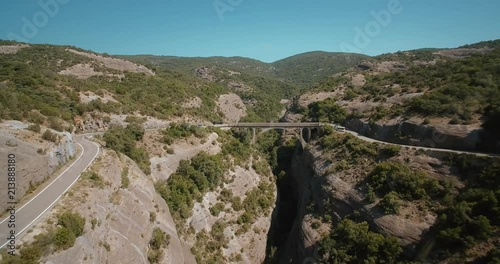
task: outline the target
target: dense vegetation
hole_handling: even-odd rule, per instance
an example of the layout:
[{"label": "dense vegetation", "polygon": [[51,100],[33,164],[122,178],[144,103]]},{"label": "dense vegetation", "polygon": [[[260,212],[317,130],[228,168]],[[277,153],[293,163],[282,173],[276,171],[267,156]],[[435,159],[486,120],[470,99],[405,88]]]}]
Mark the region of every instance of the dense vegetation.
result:
[{"label": "dense vegetation", "polygon": [[449,200],[446,208],[440,213],[437,224],[434,228],[436,235],[436,244],[434,250],[444,249],[447,253],[439,257],[448,257],[458,254],[457,258],[463,258],[467,248],[470,249],[479,243],[487,241],[491,238],[496,237],[500,228],[500,161],[486,159],[478,162],[474,157],[453,155],[450,160],[450,163],[458,168],[462,175],[462,180],[466,182],[466,187],[455,197]]},{"label": "dense vegetation", "polygon": [[[489,247],[497,238],[500,220],[500,180],[500,164],[498,159],[490,158],[481,158],[465,155],[450,155],[449,163],[453,171],[458,170],[465,186],[459,188],[446,179],[437,180],[427,175],[422,171],[411,168],[404,162],[386,159],[393,156],[397,156],[400,150],[390,146],[382,146],[375,144],[368,144],[349,135],[324,133],[326,135],[319,140],[324,149],[324,156],[334,155],[335,163],[332,172],[344,171],[355,167],[355,163],[372,164],[373,168],[369,173],[367,178],[358,185],[360,189],[366,192],[367,203],[373,203],[378,200],[378,206],[388,214],[398,214],[400,207],[409,202],[417,203],[420,208],[426,208],[438,214],[438,219],[425,238],[420,243],[416,261],[434,261],[447,259],[453,263],[460,263],[460,260],[468,257],[477,258],[473,253],[475,248]],[[336,261],[330,256],[336,256],[339,262],[355,263],[354,259],[358,258],[358,253],[352,251],[348,253],[343,247],[347,241],[353,237],[351,232],[356,234],[357,227],[352,224],[348,225],[344,223],[340,227],[350,229],[343,233],[346,237],[338,235],[335,227],[330,235],[338,238],[329,240],[322,241],[322,249],[328,261]],[[494,259],[498,254],[495,250],[491,250],[486,257],[481,260]],[[368,256],[362,256],[362,260],[370,260]],[[367,159],[379,162],[367,163]],[[342,241],[342,244],[335,244],[334,241]],[[325,247],[326,241],[332,246]],[[356,245],[363,248],[363,244]]]},{"label": "dense vegetation", "polygon": [[171,175],[168,181],[160,181],[155,184],[156,190],[167,202],[173,215],[185,219],[191,215],[191,211],[195,201],[200,200],[207,191],[212,190],[222,182],[226,167],[220,154],[212,156],[202,152],[189,161],[185,160],[181,161],[177,171]]},{"label": "dense vegetation", "polygon": [[319,122],[338,123],[342,123],[346,120],[347,116],[347,111],[337,104],[335,99],[328,99],[320,102],[315,102],[309,105],[306,114],[310,120]]},{"label": "dense vegetation", "polygon": [[106,132],[103,137],[106,143],[106,147],[122,153],[126,155],[136,162],[140,169],[146,174],[150,174],[150,163],[149,154],[144,147],[137,147],[137,142],[143,139],[144,133],[144,129],[140,125],[136,123],[131,123],[126,128],[116,127],[111,129]]},{"label": "dense vegetation", "polygon": [[277,76],[284,79],[292,81],[302,87],[309,87],[336,73],[344,71],[356,65],[362,61],[371,58],[367,56],[359,54],[340,53],[322,52],[319,51],[315,52],[310,52],[290,57],[273,63]]},{"label": "dense vegetation", "polygon": [[67,211],[59,215],[57,221],[58,227],[52,227],[45,233],[40,234],[36,236],[34,242],[24,247],[19,251],[19,255],[13,256],[9,255],[4,252],[2,256],[1,264],[32,264],[39,263],[39,259],[43,256],[45,256],[55,251],[65,250],[73,246],[77,237],[82,236],[85,224],[85,218],[81,217],[78,213],[69,212]]},{"label": "dense vegetation", "polygon": [[[223,58],[219,57],[211,58],[179,58],[173,57],[127,56],[128,59],[156,68],[172,71],[179,71],[195,80],[199,80],[206,84],[220,83],[225,85],[226,90],[237,94],[242,98],[246,105],[247,109],[247,115],[244,120],[247,121],[270,121],[279,119],[278,114],[282,111],[283,107],[280,103],[280,99],[289,98],[297,95],[299,90],[298,86],[293,83],[282,80],[274,76],[270,67],[265,67],[266,64],[258,61],[242,58]],[[208,81],[196,78],[195,69],[204,68],[209,72],[208,74],[214,78],[213,82]],[[249,88],[244,89],[232,88],[231,84],[241,84]]]},{"label": "dense vegetation", "polygon": [[324,261],[331,263],[396,263],[402,251],[396,238],[387,237],[369,230],[369,225],[365,222],[357,223],[348,219],[344,219],[339,223],[321,243],[319,252]]},{"label": "dense vegetation", "polygon": [[180,71],[184,74],[193,76],[196,68],[205,67],[215,79],[226,84],[234,83],[242,83],[248,86],[251,90],[245,90],[231,89],[236,93],[246,102],[249,112],[243,121],[276,121],[283,107],[280,103],[280,99],[290,99],[299,95],[300,91],[307,89],[312,85],[333,74],[346,70],[369,57],[364,55],[321,52],[312,52],[291,57],[269,64],[254,60],[240,57],[228,58],[219,57],[205,58],[191,58],[144,56],[125,56],[123,57],[157,69],[164,69],[172,71]]},{"label": "dense vegetation", "polygon": [[206,135],[206,131],[202,128],[184,123],[180,124],[174,123],[172,123],[168,128],[162,131],[163,137],[163,143],[171,145],[175,140],[185,138],[187,138],[193,135],[197,137],[198,138],[202,138]]},{"label": "dense vegetation", "polygon": [[148,261],[153,264],[155,263],[159,263],[159,262],[163,256],[163,252],[164,248],[168,246],[170,243],[170,235],[166,234],[164,231],[157,227],[156,226],[153,230],[151,238],[149,243],[148,256]]},{"label": "dense vegetation", "polygon": [[406,164],[395,162],[383,162],[379,164],[378,163],[368,179],[369,197],[373,191],[383,198],[380,205],[387,213],[398,213],[399,199],[410,201],[435,198],[439,195],[442,195],[441,191],[444,187],[440,185],[438,181],[431,178],[421,171],[416,171],[410,168]]},{"label": "dense vegetation", "polygon": [[228,224],[221,220],[218,220],[213,226],[210,232],[208,233],[204,230],[200,232],[196,235],[196,242],[194,246],[191,251],[194,255],[196,259],[197,263],[207,263],[213,264],[220,263],[225,259],[222,252],[222,248],[227,247],[228,240],[224,234],[224,230]]},{"label": "dense vegetation", "polygon": [[[57,73],[77,64],[90,63],[96,70],[108,74],[121,74],[118,71],[104,67],[100,64],[85,57],[66,51],[65,48],[79,49],[72,47],[41,45],[33,45],[14,54],[0,54],[0,114],[0,119],[23,119],[37,123],[44,122],[47,117],[56,117],[70,122],[74,116],[79,115],[96,110],[108,113],[132,113],[137,111],[142,114],[162,118],[191,114],[212,120],[219,118],[214,112],[216,100],[220,94],[224,93],[227,89],[219,85],[213,84],[205,84],[198,89],[193,89],[197,82],[181,74],[170,71],[158,70],[155,76],[147,76],[143,74],[124,72],[124,78],[97,76],[82,80],[74,77],[61,75]],[[112,102],[104,103],[99,100],[95,100],[88,104],[79,103],[79,92],[91,91],[99,95],[109,91],[118,102]],[[201,108],[189,109],[182,108],[180,104],[195,96],[200,97],[203,101]],[[40,119],[38,112],[42,114]]]},{"label": "dense vegetation", "polygon": [[[329,91],[336,90],[340,87],[346,87],[343,96],[310,105],[305,113],[310,120],[337,120],[341,122],[345,118],[369,118],[371,123],[385,118],[402,117],[406,119],[415,116],[423,117],[427,125],[433,118],[445,118],[451,124],[476,124],[480,122],[485,130],[481,132],[482,142],[478,147],[483,151],[500,151],[496,143],[500,138],[500,52],[499,41],[476,44],[474,48],[483,45],[494,49],[484,53],[476,53],[464,58],[452,59],[433,53],[437,50],[429,49],[385,54],[375,58],[374,62],[391,61],[396,61],[405,65],[402,70],[397,70],[387,73],[381,73],[374,75],[357,68],[347,72],[351,74],[364,73],[367,83],[361,87],[354,87],[351,82],[350,75],[335,76],[324,80],[321,84],[313,88],[314,91]],[[356,99],[362,102],[387,103],[361,113],[354,109],[352,113],[343,113],[342,108],[334,103],[339,100],[352,101]],[[392,103],[387,100],[394,96],[400,96],[422,92],[422,96],[413,96],[401,103]],[[415,63],[417,61],[425,63]]]},{"label": "dense vegetation", "polygon": [[[309,83],[318,81],[324,77],[355,65],[364,56],[320,53],[306,54],[277,62],[280,67],[245,58],[184,58],[139,56],[126,58],[148,65],[155,71],[156,77],[137,73],[121,72],[105,67],[101,64],[88,58],[69,52],[67,48],[84,51],[74,47],[42,45],[32,45],[13,54],[0,54],[0,119],[26,120],[42,124],[49,117],[56,117],[71,123],[74,116],[96,111],[119,114],[132,114],[138,112],[145,115],[166,119],[187,114],[204,118],[208,120],[221,120],[219,115],[215,110],[218,96],[231,90],[228,84],[234,82],[246,84],[251,90],[234,90],[247,104],[247,121],[275,121],[282,110],[281,99],[297,96],[301,88],[305,88]],[[58,74],[59,72],[78,64],[90,64],[97,71],[106,75],[82,79]],[[80,103],[79,97],[81,92],[91,91],[98,95],[111,94],[117,102],[103,102],[97,99],[89,103]],[[219,82],[207,82],[194,77],[194,69],[205,66],[212,68],[211,72]],[[196,96],[203,100],[200,108],[184,109],[181,104]],[[123,78],[109,76],[105,74],[124,74]],[[308,63],[299,63],[301,57]],[[12,44],[10,41],[1,44]]]},{"label": "dense vegetation", "polygon": [[124,58],[144,64],[159,68],[161,67],[172,70],[180,70],[186,73],[192,73],[195,68],[204,66],[222,68],[244,73],[254,76],[286,80],[297,85],[301,88],[306,88],[315,83],[331,75],[348,69],[365,59],[369,59],[369,56],[358,54],[353,54],[322,52],[318,51],[300,54],[271,63],[266,63],[247,58],[237,57],[226,58],[224,57],[199,58],[188,58],[161,56],[123,56]]}]

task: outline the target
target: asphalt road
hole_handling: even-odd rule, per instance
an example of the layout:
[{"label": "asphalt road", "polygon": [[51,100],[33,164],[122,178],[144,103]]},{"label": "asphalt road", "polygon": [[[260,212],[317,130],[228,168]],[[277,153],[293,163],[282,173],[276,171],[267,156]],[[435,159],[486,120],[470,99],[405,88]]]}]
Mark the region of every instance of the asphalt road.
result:
[{"label": "asphalt road", "polygon": [[[23,232],[29,228],[52,207],[65,192],[69,190],[74,183],[78,180],[80,176],[92,163],[99,153],[99,145],[85,139],[85,137],[92,134],[74,136],[76,143],[82,147],[83,151],[70,167],[62,173],[45,188],[24,205],[20,206],[16,206],[15,221],[15,228],[16,236],[19,237]],[[239,124],[226,124],[214,125],[217,127],[238,127],[273,128],[289,128],[312,127],[317,127],[325,124],[314,123],[241,123]],[[0,223],[0,238],[1,248],[5,247],[11,240],[9,238],[11,230],[8,225],[10,221],[10,212]],[[481,156],[499,156],[497,155],[461,151],[411,146],[405,146],[419,149],[464,154],[469,154]],[[397,144],[389,143],[368,138],[351,131],[345,131],[367,142],[376,142],[384,144],[388,144],[399,145]],[[93,133],[97,135],[103,133]]]},{"label": "asphalt road", "polygon": [[[238,128],[314,128],[324,126],[330,126],[335,127],[335,125],[328,123],[312,122],[290,123],[285,123],[277,122],[275,123],[245,123],[223,124],[214,125],[215,127]],[[369,142],[392,145],[398,145],[402,147],[408,147],[422,150],[427,151],[432,151],[449,153],[466,154],[487,157],[497,157],[500,155],[494,154],[473,152],[465,151],[461,151],[446,149],[426,147],[406,145],[391,143],[386,142],[377,140],[367,137],[361,135],[357,133],[346,129],[344,133],[349,133],[354,136],[362,140]]]},{"label": "asphalt road", "polygon": [[[15,205],[16,209],[15,216],[15,231],[17,240],[21,234],[29,228],[52,207],[65,192],[69,190],[74,183],[79,179],[81,173],[85,171],[99,154],[99,145],[85,139],[85,135],[77,135],[74,137],[75,143],[81,146],[82,151],[73,164],[64,171],[40,192],[25,204],[21,205]],[[11,215],[7,211],[6,217],[0,223],[0,248],[4,248],[11,241],[10,236],[11,229],[9,225]]]}]

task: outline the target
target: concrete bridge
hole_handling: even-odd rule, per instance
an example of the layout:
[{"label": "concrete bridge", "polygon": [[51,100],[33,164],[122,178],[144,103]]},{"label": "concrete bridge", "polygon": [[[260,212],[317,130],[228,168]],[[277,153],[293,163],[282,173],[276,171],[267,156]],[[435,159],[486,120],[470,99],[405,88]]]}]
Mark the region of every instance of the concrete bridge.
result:
[{"label": "concrete bridge", "polygon": [[[325,126],[336,126],[328,123],[312,122],[290,123],[284,123],[278,122],[276,123],[272,122],[270,123],[240,123],[224,124],[220,124],[214,125],[215,127],[226,128],[248,128],[252,129],[253,133],[252,144],[254,144],[256,140],[256,129],[263,129],[262,133],[272,129],[290,130],[299,129],[299,134],[295,134],[301,142],[302,146],[305,147],[311,138],[311,133],[313,128],[321,128]],[[307,135],[305,138],[303,133],[304,129],[307,129]]]}]

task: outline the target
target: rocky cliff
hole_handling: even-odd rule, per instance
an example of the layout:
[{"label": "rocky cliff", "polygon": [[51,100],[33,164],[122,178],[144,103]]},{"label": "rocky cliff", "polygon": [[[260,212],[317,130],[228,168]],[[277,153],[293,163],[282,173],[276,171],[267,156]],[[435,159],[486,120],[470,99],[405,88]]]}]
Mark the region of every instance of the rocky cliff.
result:
[{"label": "rocky cliff", "polygon": [[[404,202],[398,214],[385,214],[380,207],[381,198],[368,202],[365,182],[376,165],[381,161],[380,157],[376,159],[365,157],[354,159],[352,164],[346,165],[342,156],[346,153],[345,147],[340,147],[336,150],[325,150],[317,142],[304,150],[298,147],[295,152],[288,172],[293,181],[293,193],[297,201],[297,213],[287,240],[280,253],[280,263],[315,263],[323,259],[318,252],[322,239],[331,232],[331,228],[337,225],[341,220],[355,216],[356,219],[368,222],[372,230],[397,238],[404,250],[404,254],[412,258],[416,253],[416,246],[431,227],[436,221],[436,214],[435,210],[438,206],[428,207],[421,201]],[[425,172],[428,178],[451,181],[453,186],[460,187],[461,185],[456,176],[455,171],[444,162],[447,155],[417,152],[408,148],[401,150],[399,154],[386,160],[392,162],[403,163],[414,170]],[[377,149],[377,144],[366,144],[373,149]],[[353,154],[353,150],[347,152]]]},{"label": "rocky cliff", "polygon": [[468,151],[477,151],[477,145],[481,142],[480,133],[481,129],[476,126],[441,124],[427,125],[423,125],[422,122],[414,118],[409,120],[394,120],[390,122],[382,123],[371,123],[365,120],[357,119],[350,120],[346,123],[346,127],[351,130],[368,137],[382,141],[408,145],[421,146],[439,148]]},{"label": "rocky cliff", "polygon": [[[47,179],[59,168],[74,158],[77,153],[77,148],[70,133],[51,131],[59,136],[56,142],[52,142],[42,139],[41,134],[26,130],[30,124],[14,121],[0,123],[0,169],[7,172],[7,159],[9,154],[14,154],[16,157],[16,169],[17,173],[16,178],[16,198],[19,200],[41,183]],[[0,177],[0,188],[3,193],[7,193],[7,177]],[[2,212],[6,209],[7,196],[3,194],[0,198],[0,208]]]}]

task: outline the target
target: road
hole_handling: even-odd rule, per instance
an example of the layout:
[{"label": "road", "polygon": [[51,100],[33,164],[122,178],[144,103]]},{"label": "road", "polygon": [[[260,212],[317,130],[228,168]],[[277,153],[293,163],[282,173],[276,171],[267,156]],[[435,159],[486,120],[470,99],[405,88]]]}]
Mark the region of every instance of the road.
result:
[{"label": "road", "polygon": [[[297,128],[315,128],[325,126],[331,126],[335,128],[337,126],[329,123],[313,122],[291,123],[282,123],[278,122],[274,123],[271,122],[267,123],[244,123],[222,124],[214,125],[215,127],[228,128],[274,128],[278,129]],[[498,157],[498,154],[483,153],[445,149],[426,147],[406,145],[399,144],[386,142],[377,140],[363,136],[355,132],[346,129],[345,132],[350,134],[364,141],[383,144],[396,145],[403,147],[408,147],[422,150],[427,151],[432,151],[448,153],[467,154],[486,157]]]},{"label": "road", "polygon": [[312,122],[290,123],[283,123],[277,122],[275,123],[245,123],[223,124],[215,125],[213,126],[218,127],[225,128],[223,127],[245,128],[316,128],[321,127],[328,124],[316,122]]},{"label": "road", "polygon": [[[94,134],[102,134],[102,132],[89,134],[75,136],[75,142],[82,147],[82,152],[76,160],[62,173],[46,187],[29,201],[17,209],[15,216],[16,233],[17,237],[29,228],[53,206],[65,192],[69,190],[74,183],[78,180],[80,176],[92,163],[98,155],[100,150],[97,144],[84,138]],[[332,124],[318,123],[240,123],[238,124],[227,124],[213,125],[217,127],[265,128],[312,128],[327,125],[333,126]],[[480,153],[423,147],[409,146],[384,142],[362,136],[355,132],[349,131],[345,131],[360,139],[369,142],[374,142],[384,144],[389,144],[425,150],[464,154],[470,154],[480,156],[496,157],[499,155]],[[9,213],[0,223],[0,237],[1,249],[9,243],[9,234],[10,230],[8,226],[9,220]]]},{"label": "road", "polygon": [[447,153],[466,154],[479,156],[486,157],[496,157],[500,156],[498,154],[484,153],[465,151],[461,151],[448,149],[436,148],[417,146],[399,144],[386,142],[377,140],[363,136],[357,133],[352,131],[346,130],[346,133],[349,133],[358,138],[365,141],[373,143],[377,143],[389,145],[395,145],[403,147],[413,148],[418,150],[431,151]]},{"label": "road", "polygon": [[[97,144],[86,139],[84,135],[79,135],[74,137],[75,143],[81,146],[82,151],[77,159],[71,165],[40,192],[22,206],[16,205],[17,209],[15,215],[15,230],[17,238],[26,230],[34,225],[35,222],[54,206],[54,205],[63,194],[70,189],[73,184],[78,180],[80,176],[92,163],[98,155],[100,150]],[[7,217],[0,222],[0,248],[4,248],[10,241],[9,237],[11,229],[8,226],[10,219],[10,213],[7,213]]]}]

